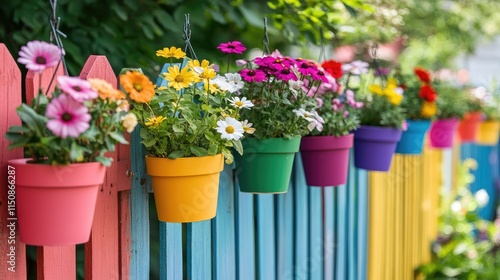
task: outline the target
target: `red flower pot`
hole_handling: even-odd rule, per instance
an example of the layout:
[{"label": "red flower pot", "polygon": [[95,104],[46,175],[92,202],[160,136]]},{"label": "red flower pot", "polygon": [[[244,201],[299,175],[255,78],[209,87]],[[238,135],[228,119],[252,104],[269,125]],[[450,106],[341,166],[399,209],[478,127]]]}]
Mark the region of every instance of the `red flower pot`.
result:
[{"label": "red flower pot", "polygon": [[300,149],[306,178],[307,184],[311,186],[336,186],[346,184],[347,180],[349,161],[349,151],[353,144],[353,134],[339,137],[331,136],[308,136],[302,138]]},{"label": "red flower pot", "polygon": [[482,120],[482,116],[483,117],[481,112],[468,112],[470,113],[466,113],[464,117],[460,122],[458,126],[458,131],[459,137],[461,142],[474,142],[476,139],[476,137],[479,125]]}]

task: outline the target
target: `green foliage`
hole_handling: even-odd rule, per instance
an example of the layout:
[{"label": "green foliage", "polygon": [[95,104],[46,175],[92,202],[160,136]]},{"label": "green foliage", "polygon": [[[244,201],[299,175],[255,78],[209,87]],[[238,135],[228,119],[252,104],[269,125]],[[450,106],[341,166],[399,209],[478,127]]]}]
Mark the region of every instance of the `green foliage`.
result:
[{"label": "green foliage", "polygon": [[471,193],[468,186],[472,180],[468,169],[477,167],[477,162],[468,158],[460,168],[461,185],[454,199],[450,201],[444,196],[439,221],[439,236],[432,246],[432,261],[419,267],[417,271],[426,279],[465,279],[497,279],[500,272],[500,242],[499,238],[500,230],[494,223],[481,219],[478,215],[478,209],[484,206],[488,201],[488,196],[484,190],[480,190],[474,194]]},{"label": "green foliage", "polygon": [[23,104],[17,108],[17,112],[22,122],[22,126],[11,126],[5,136],[10,143],[9,149],[18,148],[24,148],[25,154],[35,162],[56,165],[63,165],[81,162],[99,162],[106,166],[111,166],[112,159],[104,154],[114,150],[117,143],[128,144],[123,135],[122,117],[128,114],[124,111],[117,111],[118,105],[114,100],[97,98],[91,101],[85,101],[84,104],[88,109],[91,119],[89,128],[77,137],[68,137],[64,138],[56,135],[46,127],[49,120],[45,115],[47,106],[53,99],[64,93],[56,89],[48,99],[41,91],[32,101],[31,105]]},{"label": "green foliage", "polygon": [[442,81],[437,81],[435,88],[438,93],[439,97],[437,101],[437,105],[438,109],[437,118],[440,119],[457,118],[461,119],[467,111],[468,106],[467,103],[467,99],[465,91],[461,88],[450,83]]}]

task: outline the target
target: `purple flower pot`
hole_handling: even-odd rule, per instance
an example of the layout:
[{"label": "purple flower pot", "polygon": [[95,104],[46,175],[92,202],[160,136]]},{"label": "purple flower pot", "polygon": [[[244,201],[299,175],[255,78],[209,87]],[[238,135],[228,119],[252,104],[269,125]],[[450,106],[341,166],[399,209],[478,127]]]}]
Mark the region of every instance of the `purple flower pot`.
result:
[{"label": "purple flower pot", "polygon": [[402,135],[402,130],[393,128],[373,126],[369,126],[361,125],[354,133],[354,153],[355,159],[354,163],[355,167],[373,171],[388,171],[390,167],[392,159],[396,146]]},{"label": "purple flower pot", "polygon": [[431,147],[440,148],[451,148],[453,145],[454,136],[458,125],[458,119],[454,118],[449,119],[445,119],[435,120],[432,124],[429,134]]},{"label": "purple flower pot", "polygon": [[302,138],[300,149],[306,178],[307,184],[311,186],[336,186],[346,184],[347,180],[349,161],[349,151],[353,144],[353,134],[339,137],[331,136],[310,136]]}]

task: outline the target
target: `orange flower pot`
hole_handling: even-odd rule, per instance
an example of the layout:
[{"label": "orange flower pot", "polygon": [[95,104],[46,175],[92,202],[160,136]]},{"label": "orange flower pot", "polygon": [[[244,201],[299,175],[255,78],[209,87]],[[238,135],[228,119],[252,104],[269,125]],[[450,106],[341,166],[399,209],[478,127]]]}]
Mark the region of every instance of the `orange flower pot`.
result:
[{"label": "orange flower pot", "polygon": [[473,142],[477,139],[476,138],[478,127],[482,119],[482,113],[480,112],[468,112],[460,122],[458,128],[458,132],[460,141],[464,143],[467,142]]},{"label": "orange flower pot", "polygon": [[485,121],[481,123],[480,122],[477,134],[477,144],[490,146],[494,146],[497,145],[499,137],[500,127],[500,121]]},{"label": "orange flower pot", "polygon": [[223,170],[224,163],[222,153],[214,156],[181,158],[176,159],[160,158],[145,156],[147,172],[151,177],[158,216],[159,221],[180,223],[201,221],[211,219],[215,217],[216,213],[220,172]]}]

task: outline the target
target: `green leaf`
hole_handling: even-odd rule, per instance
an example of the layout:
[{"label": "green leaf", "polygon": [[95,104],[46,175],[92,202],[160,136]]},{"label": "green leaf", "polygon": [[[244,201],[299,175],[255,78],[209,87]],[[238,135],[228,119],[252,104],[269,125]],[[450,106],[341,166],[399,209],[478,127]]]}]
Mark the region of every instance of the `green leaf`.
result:
[{"label": "green leaf", "polygon": [[47,118],[36,113],[36,111],[32,108],[25,104],[22,104],[21,106],[17,108],[17,112],[22,121],[26,124],[30,130],[35,132],[35,134],[40,136],[45,128],[45,125],[47,121]]},{"label": "green leaf", "polygon": [[11,126],[8,131],[8,133],[29,133],[30,131],[29,129],[23,126]]},{"label": "green leaf", "polygon": [[168,158],[173,159],[179,158],[184,156],[184,152],[179,150],[178,151],[174,151],[168,155]]},{"label": "green leaf", "polygon": [[11,141],[11,143],[8,147],[9,150],[16,148],[23,147],[30,142],[31,138],[31,137],[15,133],[6,133],[5,136],[10,143]]},{"label": "green leaf", "polygon": [[54,136],[50,136],[52,137],[43,137],[40,139],[40,143],[43,145],[49,145],[51,141],[55,140],[56,139],[58,138]]},{"label": "green leaf", "polygon": [[191,152],[195,155],[199,157],[206,156],[208,155],[208,153],[207,149],[201,147],[195,146],[194,146],[190,148]]},{"label": "green leaf", "polygon": [[232,141],[233,145],[233,146],[237,152],[241,155],[243,155],[243,148],[242,144],[240,140],[234,140]]},{"label": "green leaf", "polygon": [[214,143],[210,143],[209,145],[208,154],[214,156],[212,155],[216,155],[218,150],[218,145]]},{"label": "green leaf", "polygon": [[177,125],[173,125],[172,127],[174,132],[179,133],[183,133],[184,131],[185,130],[181,127]]},{"label": "green leaf", "polygon": [[149,137],[148,130],[145,128],[141,127],[140,131],[140,135],[143,140],[148,139]]},{"label": "green leaf", "polygon": [[110,137],[119,142],[120,143],[124,144],[128,144],[128,142],[121,133],[115,132],[117,131],[113,131],[108,133]]},{"label": "green leaf", "polygon": [[96,157],[96,161],[99,162],[105,166],[107,166],[107,167],[111,166],[111,164],[113,160],[112,158],[108,158],[104,156],[100,155]]},{"label": "green leaf", "polygon": [[71,160],[74,161],[79,162],[83,161],[84,157],[84,148],[79,145],[75,142],[74,141],[71,145],[70,156]]},{"label": "green leaf", "polygon": [[93,141],[97,138],[95,137],[100,134],[99,131],[95,125],[93,125],[81,135],[81,137],[90,141]]},{"label": "green leaf", "polygon": [[151,139],[144,139],[141,143],[147,148],[149,148],[155,145],[157,141],[157,139],[153,138],[149,138]]}]

